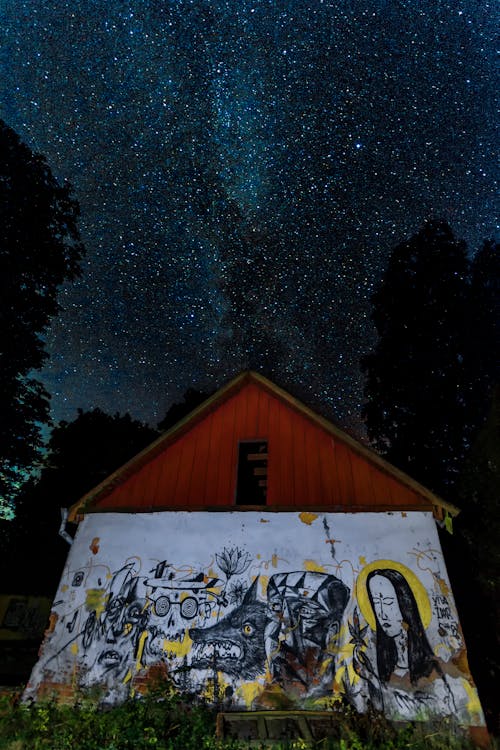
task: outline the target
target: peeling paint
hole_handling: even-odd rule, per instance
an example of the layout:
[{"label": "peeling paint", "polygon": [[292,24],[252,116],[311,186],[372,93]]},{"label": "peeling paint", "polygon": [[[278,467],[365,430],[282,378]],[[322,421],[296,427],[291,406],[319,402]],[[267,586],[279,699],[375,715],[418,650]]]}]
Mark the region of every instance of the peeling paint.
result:
[{"label": "peeling paint", "polygon": [[89,548],[94,555],[96,555],[99,551],[99,546],[100,538],[98,537],[94,537],[96,538],[93,538],[89,546]]}]

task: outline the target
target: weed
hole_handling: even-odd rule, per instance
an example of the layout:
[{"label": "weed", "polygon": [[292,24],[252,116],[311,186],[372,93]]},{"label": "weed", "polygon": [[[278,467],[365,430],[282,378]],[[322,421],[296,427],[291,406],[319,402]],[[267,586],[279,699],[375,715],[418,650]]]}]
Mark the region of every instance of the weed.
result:
[{"label": "weed", "polygon": [[[20,702],[19,696],[0,695],[0,750],[127,750],[259,750],[259,742],[217,739],[215,735],[215,711],[193,700],[182,699],[166,682],[155,685],[148,695],[113,707],[105,707],[100,702],[98,694],[81,694],[73,705],[60,704],[54,699],[27,705]],[[293,750],[470,750],[473,746],[450,725],[415,725],[397,729],[380,714],[372,713],[361,715],[348,707],[336,708],[335,736],[309,743],[302,739],[278,740],[274,745],[260,744],[262,750]]]}]

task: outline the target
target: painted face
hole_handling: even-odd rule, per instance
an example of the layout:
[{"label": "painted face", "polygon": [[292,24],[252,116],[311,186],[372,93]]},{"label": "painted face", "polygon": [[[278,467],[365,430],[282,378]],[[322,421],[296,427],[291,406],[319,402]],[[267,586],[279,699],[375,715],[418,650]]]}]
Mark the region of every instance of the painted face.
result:
[{"label": "painted face", "polygon": [[396,637],[403,631],[403,619],[394,586],[385,576],[375,575],[368,583],[373,603],[375,614],[380,625],[389,637]]}]

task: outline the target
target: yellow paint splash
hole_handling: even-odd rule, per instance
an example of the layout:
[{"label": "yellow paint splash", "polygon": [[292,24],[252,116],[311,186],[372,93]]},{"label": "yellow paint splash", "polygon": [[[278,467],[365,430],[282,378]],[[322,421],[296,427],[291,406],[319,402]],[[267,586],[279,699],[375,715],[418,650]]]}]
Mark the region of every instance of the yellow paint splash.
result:
[{"label": "yellow paint splash", "polygon": [[447,597],[451,592],[450,588],[444,579],[440,577],[436,576],[441,594],[446,597]]},{"label": "yellow paint splash", "polygon": [[224,680],[224,675],[221,671],[217,671],[217,677],[215,682],[213,678],[206,679],[203,688],[202,697],[210,703],[218,702],[225,691],[229,684]]},{"label": "yellow paint splash", "polygon": [[469,699],[467,703],[467,708],[470,714],[473,721],[477,723],[482,723],[484,720],[482,709],[476,689],[465,680],[464,679],[463,686]]},{"label": "yellow paint splash", "polygon": [[176,657],[181,658],[187,655],[191,650],[193,642],[189,635],[189,629],[186,627],[183,639],[181,640],[173,640],[163,639],[163,648],[165,652]]},{"label": "yellow paint splash", "polygon": [[218,677],[219,695],[223,696],[226,692],[226,689],[231,686],[229,682],[225,679],[225,675],[223,672],[219,671],[217,673]]},{"label": "yellow paint splash", "polygon": [[272,567],[276,568],[278,563],[278,557],[275,553],[274,555],[273,553],[271,561]]},{"label": "yellow paint splash", "polygon": [[143,631],[139,639],[137,655],[136,664],[136,671],[140,670],[142,665],[141,661],[144,648],[145,642],[148,636],[148,631]]},{"label": "yellow paint splash", "polygon": [[260,518],[260,523],[268,523],[270,522],[269,519]]},{"label": "yellow paint splash", "polygon": [[259,581],[261,588],[261,592],[264,597],[266,593],[268,585],[269,577],[270,576],[261,575],[259,579]]},{"label": "yellow paint splash", "polygon": [[358,561],[359,559],[359,563],[361,566],[365,566],[367,564],[366,559],[364,556],[359,556]]},{"label": "yellow paint splash", "polygon": [[258,681],[254,681],[245,683],[239,687],[236,692],[237,696],[242,698],[248,708],[250,708],[257,697],[262,690],[262,685]]},{"label": "yellow paint splash", "polygon": [[79,650],[79,648],[78,643],[74,642],[71,646],[71,651],[74,655],[78,654]]},{"label": "yellow paint splash", "polygon": [[325,567],[321,565],[310,559],[303,560],[303,567],[306,571],[326,573],[327,571]]},{"label": "yellow paint splash", "polygon": [[65,585],[61,586],[61,591],[64,592],[68,590],[68,586],[67,584],[63,584]]},{"label": "yellow paint splash", "polygon": [[299,518],[303,524],[311,525],[318,517],[318,515],[314,513],[310,512],[302,512],[299,514]]},{"label": "yellow paint splash", "polygon": [[86,592],[86,597],[85,606],[88,611],[95,611],[97,618],[104,611],[108,596],[105,589],[88,589]]},{"label": "yellow paint splash", "polygon": [[349,639],[348,625],[343,625],[340,630],[337,637],[331,640],[327,647],[328,654],[331,655],[334,664],[338,664],[332,686],[334,694],[343,691],[343,684],[345,679],[350,684],[357,684],[360,678],[355,671],[353,665],[353,657],[354,645]]}]

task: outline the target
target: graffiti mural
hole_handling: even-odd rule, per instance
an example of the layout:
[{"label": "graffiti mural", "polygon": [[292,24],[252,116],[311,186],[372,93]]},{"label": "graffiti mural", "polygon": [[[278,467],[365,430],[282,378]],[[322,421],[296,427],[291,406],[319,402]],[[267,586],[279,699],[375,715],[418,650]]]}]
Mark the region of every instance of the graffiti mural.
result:
[{"label": "graffiti mural", "polygon": [[[316,572],[295,571],[273,575],[270,579],[267,591],[268,609],[266,629],[266,652],[272,677],[288,691],[307,693],[318,685],[318,679],[324,685],[330,686],[335,673],[334,662],[328,650],[337,640],[350,591],[348,587],[334,575]],[[328,660],[329,670],[324,669]]]},{"label": "graffiti mural", "polygon": [[[75,689],[99,686],[106,702],[118,702],[133,694],[159,666],[179,690],[238,708],[281,707],[323,707],[341,695],[361,711],[372,705],[394,718],[422,718],[431,714],[452,715],[468,725],[484,721],[469,673],[464,671],[464,646],[431,515],[421,513],[393,514],[246,514],[219,513],[215,515],[177,512],[136,515],[108,514],[85,518],[74,541],[52,611],[52,623],[25,695],[34,698],[48,685],[71,683]],[[124,560],[123,549],[133,553]]]}]

